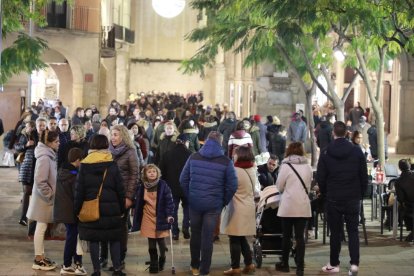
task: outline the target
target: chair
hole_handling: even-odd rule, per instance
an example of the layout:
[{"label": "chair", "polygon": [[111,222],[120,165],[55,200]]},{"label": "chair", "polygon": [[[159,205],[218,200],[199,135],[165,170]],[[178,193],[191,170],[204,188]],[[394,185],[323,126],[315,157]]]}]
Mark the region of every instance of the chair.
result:
[{"label": "chair", "polygon": [[[363,201],[361,199],[361,204],[360,219],[362,226],[363,233],[364,237],[365,245],[368,245],[368,240],[365,220],[366,222],[364,211]],[[326,244],[326,236],[329,236],[329,226],[327,222],[327,213],[325,209],[323,220],[323,244]],[[346,242],[346,238],[345,233],[346,233],[345,228],[345,224],[344,222],[343,231],[343,241]]]},{"label": "chair", "polygon": [[385,214],[387,214],[388,222],[388,230],[391,231],[392,214],[392,210],[393,206],[388,204],[389,202],[389,198],[390,194],[386,193],[381,193],[380,198],[380,207],[381,209],[380,218],[381,234],[383,234]]},{"label": "chair", "polygon": [[408,210],[405,208],[401,206],[401,211],[399,212],[400,224],[400,241],[404,240],[403,239],[403,229],[405,222],[404,217],[407,215],[411,217],[412,219],[412,223],[411,232],[413,232],[414,230],[414,202],[410,202],[412,203],[407,203],[412,206],[410,214],[407,214],[408,211],[409,213],[409,208]]}]

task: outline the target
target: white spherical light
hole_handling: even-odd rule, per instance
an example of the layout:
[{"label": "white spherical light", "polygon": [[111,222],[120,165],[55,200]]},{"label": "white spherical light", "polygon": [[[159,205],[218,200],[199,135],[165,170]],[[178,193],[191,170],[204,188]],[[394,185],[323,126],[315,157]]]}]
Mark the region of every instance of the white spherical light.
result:
[{"label": "white spherical light", "polygon": [[166,18],[172,18],[177,16],[184,10],[185,6],[185,0],[152,0],[152,6],[155,12],[159,15]]}]

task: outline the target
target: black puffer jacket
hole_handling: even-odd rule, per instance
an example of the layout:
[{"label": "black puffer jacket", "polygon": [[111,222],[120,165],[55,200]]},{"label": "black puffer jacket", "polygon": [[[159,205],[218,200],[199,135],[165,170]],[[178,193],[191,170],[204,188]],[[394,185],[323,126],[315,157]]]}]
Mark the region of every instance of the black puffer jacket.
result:
[{"label": "black puffer jacket", "polygon": [[122,216],[125,211],[125,195],[122,176],[115,162],[102,162],[100,163],[82,163],[79,172],[75,196],[75,214],[78,215],[85,200],[91,200],[96,198],[102,181],[105,169],[107,169],[107,173],[104,182],[100,199],[99,209],[100,211],[100,217],[98,221],[84,223],[80,221],[78,226],[80,239],[90,241],[107,241],[120,240],[125,229],[125,225]]},{"label": "black puffer jacket", "polygon": [[345,138],[338,138],[329,144],[327,148],[321,152],[317,168],[317,179],[320,189],[322,195],[327,197],[328,200],[339,200],[343,201],[348,200],[362,199],[368,183],[367,166],[365,157],[360,148],[354,145]]}]

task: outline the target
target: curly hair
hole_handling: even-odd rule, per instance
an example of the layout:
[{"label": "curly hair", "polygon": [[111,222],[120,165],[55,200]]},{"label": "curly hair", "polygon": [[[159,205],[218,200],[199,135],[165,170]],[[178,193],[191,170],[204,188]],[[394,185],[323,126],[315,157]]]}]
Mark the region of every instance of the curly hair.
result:
[{"label": "curly hair", "polygon": [[122,140],[127,146],[127,147],[135,149],[135,146],[132,140],[128,130],[124,125],[115,125],[111,127],[111,134],[113,130],[115,130],[119,132]]},{"label": "curly hair", "polygon": [[70,131],[72,131],[72,130],[78,135],[79,139],[84,139],[86,135],[86,130],[84,126],[82,125],[75,125],[70,128]]},{"label": "curly hair", "polygon": [[141,178],[142,182],[149,182],[148,178],[147,178],[146,174],[148,170],[153,169],[157,171],[157,178],[160,179],[161,177],[161,170],[154,164],[148,164],[144,166],[141,173]]}]

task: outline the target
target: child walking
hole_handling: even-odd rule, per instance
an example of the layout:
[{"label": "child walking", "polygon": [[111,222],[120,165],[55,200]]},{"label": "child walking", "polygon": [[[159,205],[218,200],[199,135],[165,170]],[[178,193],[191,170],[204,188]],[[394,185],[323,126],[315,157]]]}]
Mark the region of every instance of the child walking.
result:
[{"label": "child walking", "polygon": [[[169,230],[173,221],[174,206],[171,191],[166,182],[160,179],[161,175],[160,169],[155,164],[148,164],[143,169],[141,179],[142,182],[138,189],[136,199],[135,211],[132,231],[141,231],[141,235],[148,238],[148,243],[150,259],[149,273],[155,273],[164,270],[166,246],[164,238],[169,236]],[[159,255],[157,251],[157,243],[159,250]]]},{"label": "child walking", "polygon": [[[84,158],[84,153],[82,149],[78,148],[69,149],[67,162],[64,162],[58,172],[54,205],[54,223],[64,223],[66,228],[66,238],[63,257],[64,261],[60,273],[63,275],[68,275],[72,274],[79,275],[86,275],[87,273],[82,264],[82,256],[77,254],[76,252],[78,233],[77,219],[74,213],[74,193],[76,181],[81,160]],[[72,260],[73,258],[74,265],[72,265]]]}]

